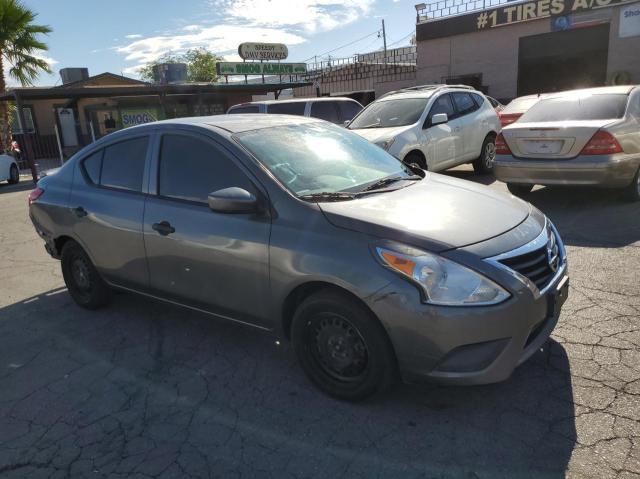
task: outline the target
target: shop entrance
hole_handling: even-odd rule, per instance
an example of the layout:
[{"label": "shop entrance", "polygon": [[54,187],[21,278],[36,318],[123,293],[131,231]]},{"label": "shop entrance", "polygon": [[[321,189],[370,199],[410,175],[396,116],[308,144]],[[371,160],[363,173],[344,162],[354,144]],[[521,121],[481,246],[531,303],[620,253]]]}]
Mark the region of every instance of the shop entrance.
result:
[{"label": "shop entrance", "polygon": [[518,96],[529,94],[549,92],[604,85],[606,81],[606,77],[609,31],[609,23],[590,27],[573,29],[520,38],[519,45],[518,88]]}]

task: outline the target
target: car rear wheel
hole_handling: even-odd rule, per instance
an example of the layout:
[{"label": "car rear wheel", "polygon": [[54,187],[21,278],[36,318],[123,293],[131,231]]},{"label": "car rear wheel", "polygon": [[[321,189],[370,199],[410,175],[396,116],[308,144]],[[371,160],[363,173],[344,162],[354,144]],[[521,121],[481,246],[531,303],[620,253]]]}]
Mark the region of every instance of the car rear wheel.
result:
[{"label": "car rear wheel", "polygon": [[353,401],[361,400],[386,389],[392,384],[396,377],[395,356],[387,335],[379,321],[362,305],[356,300],[338,292],[326,290],[314,294],[303,301],[295,312],[292,324],[291,335],[294,349],[303,369],[311,381],[325,393],[339,399]]},{"label": "car rear wheel", "polygon": [[626,190],[626,198],[630,201],[640,201],[640,168],[639,168],[633,180]]},{"label": "car rear wheel", "polygon": [[18,167],[14,164],[12,164],[10,168],[10,173],[8,181],[9,184],[17,184],[19,181],[19,172]]},{"label": "car rear wheel", "polygon": [[77,243],[70,241],[63,246],[61,258],[61,264],[64,281],[72,298],[78,305],[91,310],[107,305],[111,298],[111,290],[100,276],[95,267],[86,253]]},{"label": "car rear wheel", "polygon": [[515,196],[519,196],[520,197],[525,196],[531,192],[534,186],[535,185],[529,184],[521,184],[507,183],[507,187],[510,193],[511,193]]},{"label": "car rear wheel", "polygon": [[480,156],[472,163],[475,172],[479,174],[488,174],[492,172],[496,155],[495,142],[495,137],[490,135],[485,138]]}]

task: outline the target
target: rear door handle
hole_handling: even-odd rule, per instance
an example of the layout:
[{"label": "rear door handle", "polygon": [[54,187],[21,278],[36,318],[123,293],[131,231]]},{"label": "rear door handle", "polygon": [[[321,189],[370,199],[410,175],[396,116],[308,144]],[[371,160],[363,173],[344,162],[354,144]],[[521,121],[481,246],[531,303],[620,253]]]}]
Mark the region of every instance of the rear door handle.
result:
[{"label": "rear door handle", "polygon": [[152,226],[152,229],[158,232],[160,235],[165,236],[175,232],[175,228],[171,226],[171,224],[167,221],[162,221],[158,223],[154,223]]},{"label": "rear door handle", "polygon": [[72,210],[77,217],[80,218],[84,217],[88,215],[88,213],[82,206],[78,206],[78,207],[72,209]]}]

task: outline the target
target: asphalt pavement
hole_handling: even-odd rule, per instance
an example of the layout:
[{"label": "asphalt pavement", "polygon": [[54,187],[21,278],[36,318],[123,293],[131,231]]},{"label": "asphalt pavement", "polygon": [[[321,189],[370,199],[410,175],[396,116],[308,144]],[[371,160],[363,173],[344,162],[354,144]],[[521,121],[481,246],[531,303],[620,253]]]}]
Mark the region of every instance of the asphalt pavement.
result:
[{"label": "asphalt pavement", "polygon": [[[141,478],[289,478],[388,477],[417,478],[557,478],[564,477],[625,478],[640,477],[640,204],[625,203],[616,192],[587,189],[538,188],[527,198],[552,218],[567,245],[571,273],[570,295],[550,342],[503,383],[479,387],[450,387],[403,385],[362,404],[348,404],[325,397],[308,383],[286,341],[279,344],[267,334],[129,294],[118,294],[109,308],[91,313],[74,305],[64,287],[59,264],[46,253],[28,218],[26,197],[31,185],[25,181],[15,186],[0,185],[0,478],[122,477]],[[507,190],[489,177],[475,177],[469,168],[458,168],[450,174]]]}]

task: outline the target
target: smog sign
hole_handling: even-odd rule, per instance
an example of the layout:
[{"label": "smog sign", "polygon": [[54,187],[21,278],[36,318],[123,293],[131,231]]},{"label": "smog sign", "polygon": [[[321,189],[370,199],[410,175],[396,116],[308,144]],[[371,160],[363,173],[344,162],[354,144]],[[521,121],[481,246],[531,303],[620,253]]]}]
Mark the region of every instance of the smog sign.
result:
[{"label": "smog sign", "polygon": [[288,52],[286,45],[278,43],[241,43],[238,48],[238,53],[241,58],[247,60],[282,60],[287,58]]},{"label": "smog sign", "polygon": [[220,62],[216,63],[218,75],[285,75],[302,74],[306,73],[306,63],[286,63],[264,62]]},{"label": "smog sign", "polygon": [[631,37],[640,35],[640,3],[636,3],[620,9],[619,36],[622,37]]},{"label": "smog sign", "polygon": [[125,128],[133,126],[152,122],[157,121],[158,117],[158,110],[155,108],[143,108],[139,109],[125,109],[121,110],[121,119],[123,127]]},{"label": "smog sign", "polygon": [[533,0],[528,2],[514,3],[509,3],[498,8],[483,10],[475,13],[447,18],[440,20],[435,19],[417,25],[417,40],[419,41],[478,31],[487,30],[496,27],[553,17],[565,16],[580,12],[615,6],[633,2],[637,0]]}]

